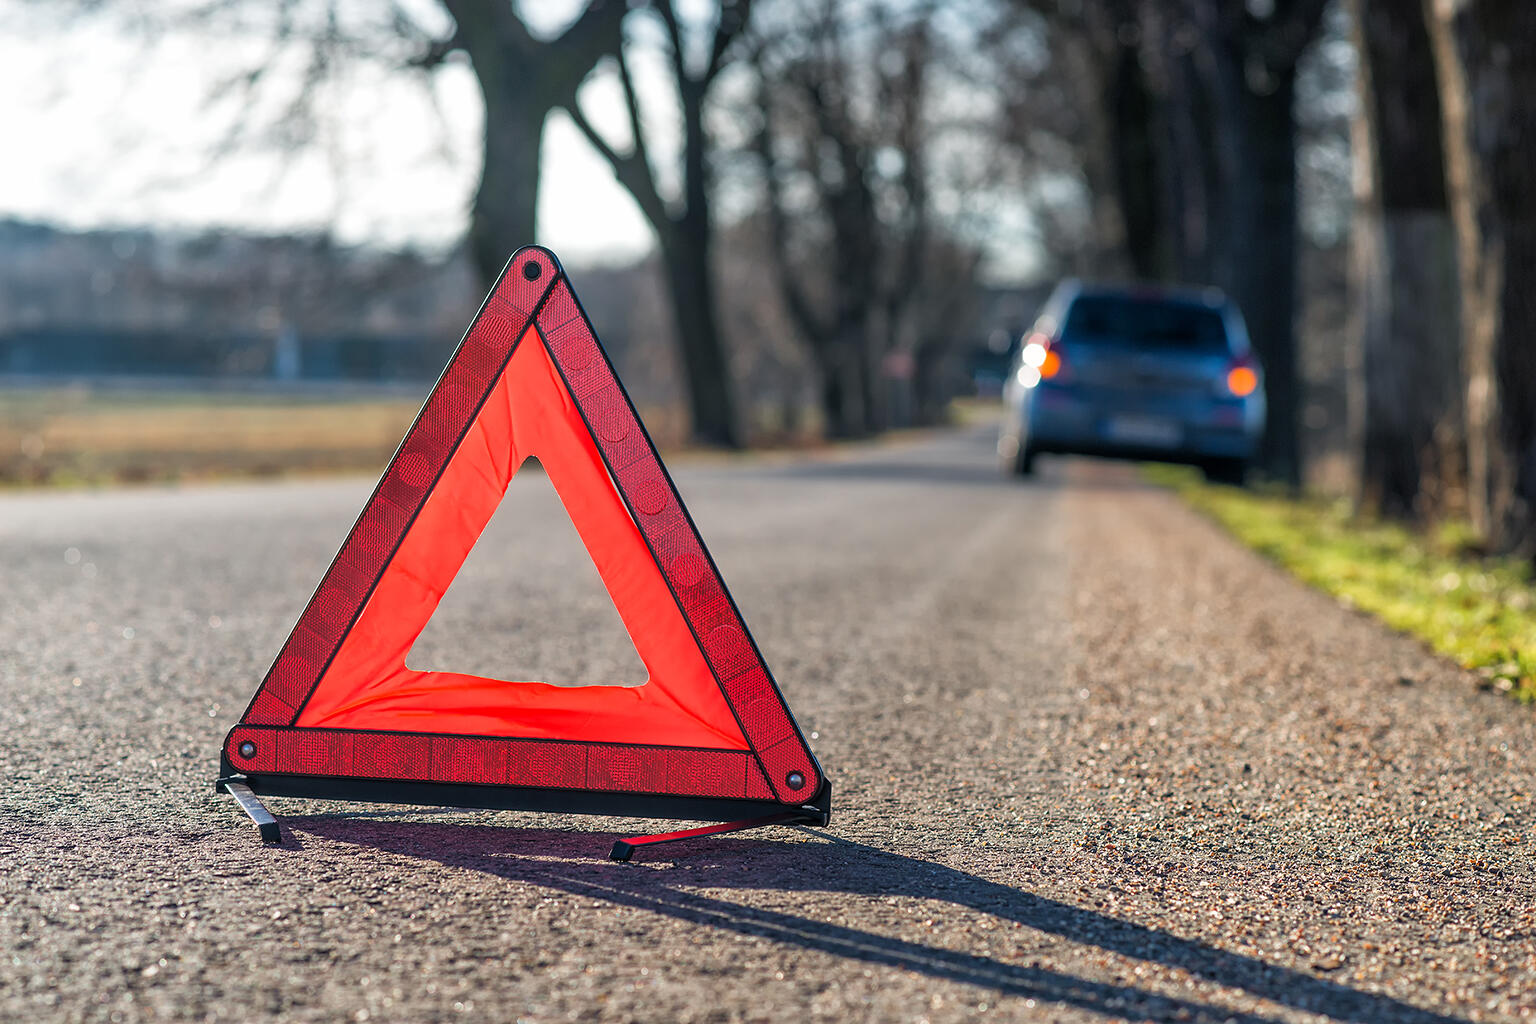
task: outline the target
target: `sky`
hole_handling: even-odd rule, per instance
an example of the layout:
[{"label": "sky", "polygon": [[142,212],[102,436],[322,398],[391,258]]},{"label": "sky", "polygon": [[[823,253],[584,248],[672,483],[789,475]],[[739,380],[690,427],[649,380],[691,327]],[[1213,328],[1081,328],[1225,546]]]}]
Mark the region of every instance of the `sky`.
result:
[{"label": "sky", "polygon": [[[431,77],[373,74],[329,104],[342,127],[327,150],[284,160],[268,152],[211,158],[210,153],[236,109],[232,101],[209,103],[213,84],[241,56],[220,51],[239,42],[179,33],[151,42],[101,18],[83,18],[61,27],[53,11],[17,0],[0,0],[0,143],[0,215],[77,227],[125,226],[193,229],[229,227],[271,232],[332,227],[343,241],[445,247],[462,235],[478,174],[481,105],[471,72],[460,62]],[[652,236],[640,213],[603,161],[562,113],[546,125],[537,240],[576,262],[624,263],[650,248]],[[623,116],[615,97],[599,86],[583,97],[590,116],[601,125]]]}]

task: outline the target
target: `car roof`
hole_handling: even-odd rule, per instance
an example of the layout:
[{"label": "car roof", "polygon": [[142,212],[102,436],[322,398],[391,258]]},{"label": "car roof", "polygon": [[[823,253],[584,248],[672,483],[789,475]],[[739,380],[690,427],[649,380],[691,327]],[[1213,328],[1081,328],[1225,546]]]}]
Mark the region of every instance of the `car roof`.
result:
[{"label": "car roof", "polygon": [[1069,298],[1085,297],[1104,298],[1124,298],[1134,300],[1171,302],[1202,306],[1217,309],[1227,305],[1227,298],[1221,289],[1211,286],[1170,285],[1149,283],[1124,283],[1084,281],[1073,278],[1062,281],[1062,288],[1071,292]]}]

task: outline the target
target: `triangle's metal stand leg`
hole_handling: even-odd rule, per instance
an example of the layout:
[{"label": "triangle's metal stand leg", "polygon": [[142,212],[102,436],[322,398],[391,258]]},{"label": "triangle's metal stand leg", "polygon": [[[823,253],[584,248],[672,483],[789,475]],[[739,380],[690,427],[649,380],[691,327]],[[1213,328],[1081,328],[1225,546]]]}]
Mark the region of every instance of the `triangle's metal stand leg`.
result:
[{"label": "triangle's metal stand leg", "polygon": [[637,849],[659,844],[750,829],[769,825],[795,822],[814,823],[813,819],[802,813],[786,812],[761,817],[711,825],[699,828],[660,834],[628,838],[615,842],[610,855],[611,860],[628,863]]},{"label": "triangle's metal stand leg", "polygon": [[255,825],[264,843],[281,843],[280,829],[276,819],[265,807],[251,789],[242,782],[226,779],[219,779],[217,788],[233,797],[239,806],[250,818]]}]

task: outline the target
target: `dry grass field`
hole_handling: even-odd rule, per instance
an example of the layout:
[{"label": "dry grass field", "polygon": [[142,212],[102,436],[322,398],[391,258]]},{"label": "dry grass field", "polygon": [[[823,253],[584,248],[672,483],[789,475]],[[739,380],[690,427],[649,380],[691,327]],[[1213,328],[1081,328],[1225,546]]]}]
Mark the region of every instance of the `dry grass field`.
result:
[{"label": "dry grass field", "polygon": [[[219,476],[269,476],[316,472],[380,471],[414,417],[428,389],[423,384],[420,393],[292,395],[163,391],[103,391],[84,388],[0,388],[0,486],[60,486],[189,480]],[[682,416],[671,409],[644,409],[641,413],[658,444],[673,449],[682,441]]]},{"label": "dry grass field", "polygon": [[104,393],[84,389],[0,390],[0,484],[83,484],[184,479],[216,475],[263,475],[322,470],[381,468],[414,416],[420,398],[401,396],[344,398],[192,393]]}]

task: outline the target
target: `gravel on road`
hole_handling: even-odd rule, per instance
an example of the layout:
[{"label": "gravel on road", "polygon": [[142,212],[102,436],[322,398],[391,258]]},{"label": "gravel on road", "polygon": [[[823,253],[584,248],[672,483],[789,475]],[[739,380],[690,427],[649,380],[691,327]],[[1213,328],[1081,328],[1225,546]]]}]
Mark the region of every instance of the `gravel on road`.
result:
[{"label": "gravel on road", "polygon": [[[0,773],[0,1019],[22,1021],[279,1020],[698,1021],[1504,1021],[1536,1017],[1536,719],[1411,642],[1291,580],[1122,466],[1049,460],[1028,484],[996,476],[984,430],[823,458],[684,464],[678,486],[836,788],[830,829],[773,829],[645,851],[629,866],[604,860],[613,839],[665,823],[275,800],[286,841],[265,849],[230,801],[211,792],[218,749],[370,489],[362,480],[17,495],[0,498]],[[411,658],[522,679],[633,681],[634,655],[545,479],[523,473]]]}]

